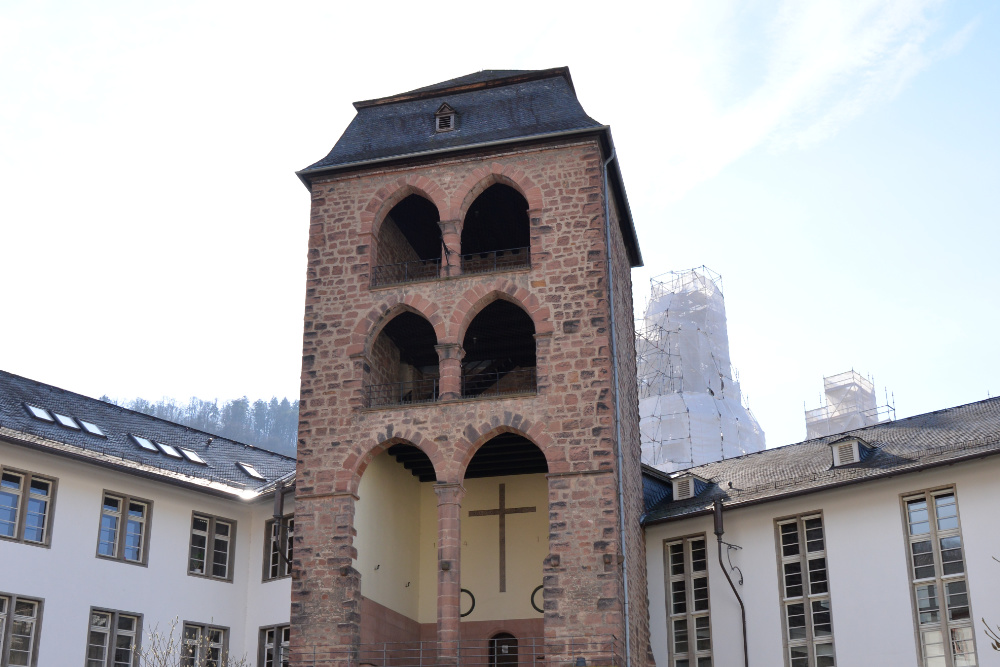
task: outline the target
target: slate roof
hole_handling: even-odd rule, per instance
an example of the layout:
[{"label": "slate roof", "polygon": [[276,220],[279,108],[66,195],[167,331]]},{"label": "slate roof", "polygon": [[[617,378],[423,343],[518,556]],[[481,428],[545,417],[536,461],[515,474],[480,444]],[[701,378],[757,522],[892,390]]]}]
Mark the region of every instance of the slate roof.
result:
[{"label": "slate roof", "polygon": [[[860,483],[943,465],[1000,454],[1000,397],[986,400],[772,449],[671,473],[670,479],[685,474],[695,474],[713,482],[704,492],[692,499],[674,502],[670,496],[656,500],[654,494],[646,494],[647,511],[642,523],[648,525],[710,512],[715,498],[722,497],[727,509],[766,502],[790,496],[811,493],[849,484]],[[830,444],[847,437],[858,437],[874,449],[861,462],[833,469]],[[643,476],[661,484],[667,477],[664,473],[644,466]]]},{"label": "slate roof", "polygon": [[[329,153],[323,159],[296,173],[308,187],[315,176],[328,172],[361,168],[376,162],[422,157],[426,155],[514,141],[544,140],[570,133],[597,133],[608,156],[613,149],[610,129],[587,115],[576,96],[567,67],[545,70],[486,70],[388,97],[354,103],[357,114]],[[633,267],[643,264],[617,160],[610,167],[612,185],[616,190],[623,209],[620,224]],[[456,111],[455,130],[436,132],[434,113],[445,102]]]},{"label": "slate roof", "polygon": [[[0,440],[82,460],[146,477],[212,492],[248,498],[273,490],[274,482],[283,478],[290,480],[295,471],[296,459],[130,410],[0,370]],[[106,437],[102,437],[36,418],[25,408],[25,403],[56,413],[96,424]],[[193,450],[207,465],[144,450],[131,439],[130,433],[169,445]],[[249,464],[266,479],[262,480],[252,477],[237,465],[237,461]]]}]

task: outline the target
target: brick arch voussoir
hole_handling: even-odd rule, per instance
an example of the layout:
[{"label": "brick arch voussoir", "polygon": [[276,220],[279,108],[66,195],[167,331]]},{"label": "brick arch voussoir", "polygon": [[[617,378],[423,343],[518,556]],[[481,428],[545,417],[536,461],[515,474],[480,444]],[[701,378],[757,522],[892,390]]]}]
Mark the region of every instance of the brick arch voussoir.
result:
[{"label": "brick arch voussoir", "polygon": [[472,320],[488,305],[499,299],[506,300],[521,308],[532,320],[536,334],[549,333],[553,330],[548,314],[548,309],[544,307],[535,296],[512,281],[500,279],[491,283],[471,287],[458,301],[452,317],[451,328],[455,339],[461,343]]},{"label": "brick arch voussoir", "polygon": [[424,175],[411,175],[406,177],[402,177],[380,188],[361,212],[361,233],[371,233],[373,238],[377,235],[382,222],[395,205],[411,194],[415,194],[424,198],[434,204],[438,211],[439,219],[444,220],[449,208],[449,203],[447,195],[439,185]]},{"label": "brick arch voussoir", "polygon": [[349,354],[355,354],[367,351],[386,324],[398,315],[404,312],[411,312],[425,319],[433,327],[438,345],[447,340],[447,330],[446,323],[437,306],[426,299],[417,295],[410,294],[401,299],[391,298],[371,309],[366,316],[360,319],[352,334],[352,341]]},{"label": "brick arch voussoir", "polygon": [[452,195],[449,219],[458,220],[459,234],[464,224],[464,220],[467,213],[472,204],[481,193],[491,186],[498,183],[510,186],[521,194],[527,201],[529,210],[542,209],[541,189],[522,171],[509,165],[505,166],[495,162],[490,169],[482,168],[477,168],[465,178],[460,186]]},{"label": "brick arch voussoir", "polygon": [[532,424],[520,414],[507,412],[503,418],[496,417],[490,422],[477,426],[469,424],[464,431],[464,438],[456,444],[456,449],[463,452],[458,472],[458,478],[463,481],[469,465],[480,448],[495,437],[505,433],[512,433],[523,437],[532,442],[545,456],[549,472],[562,469],[564,458],[552,445],[553,441],[540,424]]},{"label": "brick arch voussoir", "polygon": [[374,442],[362,453],[352,460],[345,461],[345,464],[353,464],[350,485],[350,492],[357,495],[361,479],[368,466],[375,457],[397,444],[406,444],[416,447],[426,454],[430,460],[434,469],[436,478],[440,480],[446,465],[441,449],[434,441],[424,437],[419,432],[405,431],[397,433],[380,433],[378,439]]}]

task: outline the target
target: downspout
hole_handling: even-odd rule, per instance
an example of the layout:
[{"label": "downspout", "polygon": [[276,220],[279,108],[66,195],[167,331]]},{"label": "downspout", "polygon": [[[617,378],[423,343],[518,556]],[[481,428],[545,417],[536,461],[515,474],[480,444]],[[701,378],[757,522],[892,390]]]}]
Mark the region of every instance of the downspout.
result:
[{"label": "downspout", "polygon": [[714,531],[717,537],[718,543],[718,558],[720,567],[725,575],[741,607],[743,636],[744,662],[745,667],[749,667],[747,639],[746,613],[744,604],[722,560],[722,536],[724,532],[723,527],[722,498],[717,498],[714,503]]},{"label": "downspout", "polygon": [[619,386],[618,382],[619,372],[617,353],[614,280],[612,260],[610,202],[608,187],[608,166],[616,157],[616,151],[613,146],[611,154],[603,164],[604,208],[605,219],[608,284],[608,296],[610,315],[610,342],[613,371],[613,393],[615,428],[615,438],[617,453],[617,476],[619,503],[620,537],[623,573],[625,632],[625,665],[631,667],[630,606],[628,570],[628,551],[626,543],[626,528],[623,479],[623,450],[621,440],[620,404],[618,394]]}]

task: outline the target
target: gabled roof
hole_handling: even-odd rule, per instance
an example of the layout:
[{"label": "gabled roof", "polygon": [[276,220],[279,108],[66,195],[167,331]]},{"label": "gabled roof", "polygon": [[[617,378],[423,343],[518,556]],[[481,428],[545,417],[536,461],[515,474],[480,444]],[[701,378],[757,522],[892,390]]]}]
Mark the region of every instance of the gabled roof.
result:
[{"label": "gabled roof", "polygon": [[[0,440],[120,470],[124,472],[214,493],[248,499],[271,490],[278,479],[290,479],[295,472],[296,459],[127,409],[0,370]],[[82,428],[78,430],[36,418],[26,409],[25,404],[97,425],[106,437],[97,436]],[[130,435],[193,451],[206,465],[142,449]],[[249,463],[264,479],[252,478],[236,462]]]},{"label": "gabled roof", "polygon": [[[715,498],[723,498],[726,507],[730,509],[887,477],[968,460],[1000,454],[1000,397],[894,421],[686,469],[683,473],[691,473],[712,481],[709,489],[695,498],[675,502],[667,498],[647,507],[644,524],[658,523],[711,512]],[[858,463],[836,468],[832,467],[829,445],[849,437],[860,438],[873,449],[868,456]],[[664,475],[644,466],[643,476]]]},{"label": "gabled roof", "polygon": [[[577,99],[567,67],[544,70],[485,70],[396,95],[354,103],[357,114],[329,153],[323,159],[296,173],[307,186],[319,175],[365,168],[377,163],[423,158],[429,155],[517,142],[550,140],[570,135],[599,135],[605,155],[610,156],[613,150],[610,128],[589,117]],[[609,179],[621,205],[620,225],[632,266],[640,266],[642,259],[617,160],[610,167]],[[435,114],[444,102],[456,111],[455,128],[446,132],[436,132]]]}]

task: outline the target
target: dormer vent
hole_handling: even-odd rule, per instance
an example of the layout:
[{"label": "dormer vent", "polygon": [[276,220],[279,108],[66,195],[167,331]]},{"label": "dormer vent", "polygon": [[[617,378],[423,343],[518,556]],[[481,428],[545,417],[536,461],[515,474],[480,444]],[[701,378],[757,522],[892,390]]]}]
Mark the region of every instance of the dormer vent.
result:
[{"label": "dormer vent", "polygon": [[843,465],[856,462],[856,458],[853,443],[844,443],[837,446],[837,451],[838,465]]},{"label": "dormer vent", "polygon": [[842,438],[830,443],[833,461],[833,467],[838,467],[858,463],[867,458],[874,449],[860,438],[850,437],[848,438]]},{"label": "dormer vent", "polygon": [[446,132],[455,129],[456,111],[446,103],[443,103],[435,113],[435,126],[436,132]]},{"label": "dormer vent", "polygon": [[709,482],[695,475],[687,474],[673,479],[673,500],[676,501],[692,498],[702,493],[707,487]]}]

